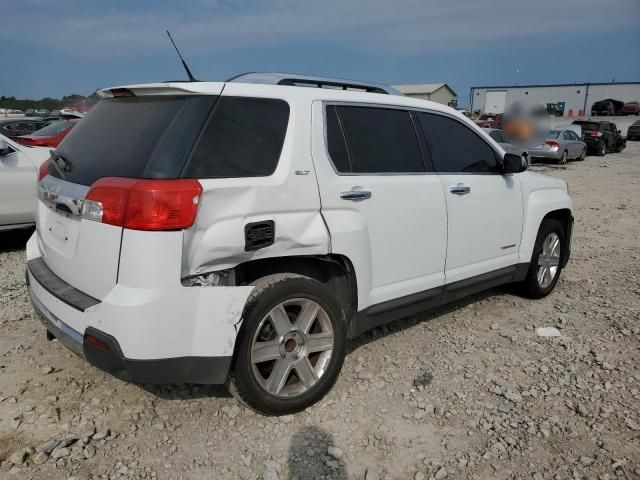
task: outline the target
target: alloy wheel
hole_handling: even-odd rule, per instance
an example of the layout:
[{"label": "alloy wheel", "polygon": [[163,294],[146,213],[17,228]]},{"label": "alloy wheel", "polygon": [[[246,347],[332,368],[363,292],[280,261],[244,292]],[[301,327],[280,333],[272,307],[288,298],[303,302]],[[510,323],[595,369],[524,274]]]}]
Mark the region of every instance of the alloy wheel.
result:
[{"label": "alloy wheel", "polygon": [[555,232],[551,232],[546,237],[542,244],[542,248],[538,258],[537,280],[540,288],[545,289],[550,286],[557,274],[560,262],[560,254],[561,248],[559,236]]},{"label": "alloy wheel", "polygon": [[284,301],[275,306],[261,321],[255,333],[251,347],[251,364],[254,377],[264,390],[274,396],[284,398],[296,397],[306,392],[316,384],[325,373],[330,362],[334,345],[334,333],[331,321],[325,310],[317,303],[311,300],[299,298]]}]

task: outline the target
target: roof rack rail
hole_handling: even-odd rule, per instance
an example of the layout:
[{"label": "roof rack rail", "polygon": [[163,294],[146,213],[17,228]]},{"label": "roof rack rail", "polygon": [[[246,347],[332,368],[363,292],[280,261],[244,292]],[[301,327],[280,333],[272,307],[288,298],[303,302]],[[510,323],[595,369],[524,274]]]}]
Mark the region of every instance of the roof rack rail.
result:
[{"label": "roof rack rail", "polygon": [[229,78],[226,82],[250,83],[293,86],[324,88],[329,88],[347,90],[357,90],[374,93],[397,95],[403,94],[391,87],[386,85],[364,82],[359,82],[325,77],[295,74],[249,72]]}]

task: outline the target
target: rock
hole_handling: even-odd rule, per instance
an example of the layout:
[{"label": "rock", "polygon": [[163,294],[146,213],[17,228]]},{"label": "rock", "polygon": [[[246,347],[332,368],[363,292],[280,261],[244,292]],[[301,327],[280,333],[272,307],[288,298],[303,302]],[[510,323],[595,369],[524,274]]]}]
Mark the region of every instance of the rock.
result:
[{"label": "rock", "polygon": [[28,452],[27,449],[22,449],[15,452],[10,456],[8,460],[10,464],[17,465],[22,465],[26,460],[28,456]]},{"label": "rock", "polygon": [[336,459],[340,459],[343,455],[343,451],[339,448],[331,446],[329,446],[327,450],[328,454]]},{"label": "rock", "polygon": [[490,328],[492,329],[490,330],[498,330],[499,328],[499,324],[497,323],[493,323]]},{"label": "rock", "polygon": [[49,459],[49,455],[47,453],[41,452],[37,452],[32,458],[33,463],[37,465],[43,464],[44,463]]},{"label": "rock", "polygon": [[50,366],[44,366],[46,367],[42,367],[42,373],[46,375],[51,373],[55,371],[54,367]]},{"label": "rock", "polygon": [[56,459],[62,458],[70,455],[71,451],[70,449],[66,447],[61,447],[63,448],[58,448],[52,452],[51,457],[51,458]]},{"label": "rock", "polygon": [[108,429],[95,433],[97,434],[93,435],[92,439],[97,441],[105,439],[111,433],[109,429]]},{"label": "rock", "polygon": [[503,393],[503,396],[507,399],[515,403],[518,403],[522,401],[522,396],[518,393],[510,391]]},{"label": "rock", "polygon": [[369,380],[373,379],[374,375],[370,372],[366,370],[360,370],[362,371],[358,372],[357,377],[360,380]]},{"label": "rock", "polygon": [[55,449],[59,442],[57,440],[54,440],[47,442],[36,447],[35,451],[38,453],[45,453],[46,455],[50,455],[53,450]]},{"label": "rock", "polygon": [[589,415],[589,411],[584,404],[580,403],[578,403],[578,405],[576,407],[576,411],[579,415],[583,417],[587,417]]},{"label": "rock", "polygon": [[433,378],[433,374],[430,372],[420,372],[414,381],[414,386],[426,386],[432,383]]},{"label": "rock", "polygon": [[414,480],[424,480],[425,478],[425,474],[419,471],[417,472],[416,472],[414,476]]},{"label": "rock", "polygon": [[535,330],[535,332],[538,336],[543,337],[560,337],[561,333],[557,328],[553,327],[540,327]]},{"label": "rock", "polygon": [[81,433],[77,435],[76,434],[76,439],[80,441],[81,440],[87,439],[94,435],[96,431],[95,427],[92,427],[92,428]]},{"label": "rock", "polygon": [[436,473],[434,478],[437,480],[441,480],[447,477],[448,473],[445,467],[441,467]]},{"label": "rock", "polygon": [[237,417],[240,413],[240,408],[238,405],[234,405],[228,410],[227,414],[229,418],[233,419]]},{"label": "rock", "polygon": [[155,421],[154,421],[152,425],[153,428],[157,430],[164,430],[166,425],[164,421],[160,419],[159,419]]},{"label": "rock", "polygon": [[96,449],[95,446],[91,445],[87,445],[84,449],[83,453],[85,458],[89,459],[90,458],[94,457],[96,453]]},{"label": "rock", "polygon": [[625,419],[625,423],[627,426],[629,428],[635,431],[639,431],[640,430],[640,426],[634,420],[629,417],[626,417]]},{"label": "rock", "polygon": [[371,468],[367,468],[365,474],[365,480],[380,480],[380,476],[377,471]]}]

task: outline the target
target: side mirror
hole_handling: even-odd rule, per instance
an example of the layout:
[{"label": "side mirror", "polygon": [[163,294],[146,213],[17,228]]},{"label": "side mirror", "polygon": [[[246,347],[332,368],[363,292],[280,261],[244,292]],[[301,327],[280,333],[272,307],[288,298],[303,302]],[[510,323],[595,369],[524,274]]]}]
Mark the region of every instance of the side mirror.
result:
[{"label": "side mirror", "polygon": [[510,153],[506,153],[503,159],[502,166],[502,174],[508,174],[517,173],[525,171],[528,167],[528,162],[527,158],[523,155],[518,155]]},{"label": "side mirror", "polygon": [[8,154],[12,151],[9,146],[5,140],[0,140],[0,156],[3,156]]}]

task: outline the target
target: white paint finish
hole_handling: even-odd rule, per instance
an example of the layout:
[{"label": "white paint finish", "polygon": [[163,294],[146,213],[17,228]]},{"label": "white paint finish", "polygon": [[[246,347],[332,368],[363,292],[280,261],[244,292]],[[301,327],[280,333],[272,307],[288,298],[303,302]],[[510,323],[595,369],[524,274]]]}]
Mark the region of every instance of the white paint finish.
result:
[{"label": "white paint finish", "polygon": [[500,91],[486,91],[485,105],[484,112],[487,113],[504,113],[506,106],[506,102],[507,90],[502,90]]},{"label": "white paint finish", "polygon": [[[323,215],[331,233],[331,253],[344,255],[351,259],[356,272],[358,287],[358,309],[442,285],[444,280],[443,272],[446,243],[446,210],[442,186],[438,176],[429,174],[407,175],[339,175],[335,173],[326,150],[322,102],[313,102],[312,151],[320,188]],[[342,200],[340,193],[354,189],[371,191],[371,199],[359,201]]]},{"label": "white paint finish", "polygon": [[41,200],[37,200],[37,232],[42,250],[42,255],[48,267],[57,275],[72,286],[97,299],[103,299],[115,285],[118,269],[122,228],[60,213],[46,206]]},{"label": "white paint finish", "polygon": [[[459,175],[447,174],[441,176],[444,187],[448,214],[448,238],[446,268],[446,283],[450,283],[517,263],[522,228],[523,208],[522,192],[519,179],[520,174],[508,175]],[[470,187],[470,193],[463,195],[452,194],[449,189],[460,184]]]},{"label": "white paint finish", "polygon": [[522,240],[519,254],[521,263],[530,262],[537,234],[541,223],[546,214],[552,211],[565,209],[572,210],[572,201],[567,191],[565,182],[559,179],[531,172],[524,172],[520,175],[523,192],[523,197],[526,208],[524,214]]},{"label": "white paint finish", "polygon": [[[327,254],[329,250],[329,235],[321,216],[317,182],[309,150],[310,104],[306,99],[305,88],[228,83],[222,95],[283,99],[288,102],[290,110],[287,132],[277,168],[273,175],[264,177],[201,180],[203,191],[195,225],[187,231],[184,248],[183,275],[226,269],[253,259],[284,256]],[[275,224],[275,241],[273,245],[254,251],[245,252],[244,226],[248,223],[272,219]]]},{"label": "white paint finish", "polygon": [[19,227],[35,222],[37,172],[40,166],[49,156],[48,149],[37,147],[27,147],[20,145],[4,136],[0,135],[0,140],[6,142],[13,152],[6,155],[0,156],[0,227],[12,228],[9,225],[15,225]]},{"label": "white paint finish", "polygon": [[[81,334],[91,325],[115,337],[118,341],[125,356],[132,359],[153,359],[189,356],[227,356],[232,354],[237,332],[235,324],[239,322],[247,298],[253,287],[183,287],[179,281],[180,272],[181,232],[129,232],[123,239],[124,260],[128,267],[122,271],[121,280],[105,297],[101,303],[85,312],[79,312],[60,301],[47,292],[31,277],[31,291],[49,311]],[[40,253],[35,235],[29,241],[27,247],[28,260],[39,257]],[[154,233],[165,237],[150,238],[149,233]]]}]

